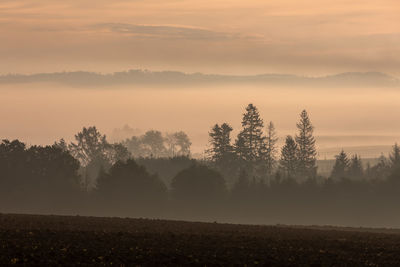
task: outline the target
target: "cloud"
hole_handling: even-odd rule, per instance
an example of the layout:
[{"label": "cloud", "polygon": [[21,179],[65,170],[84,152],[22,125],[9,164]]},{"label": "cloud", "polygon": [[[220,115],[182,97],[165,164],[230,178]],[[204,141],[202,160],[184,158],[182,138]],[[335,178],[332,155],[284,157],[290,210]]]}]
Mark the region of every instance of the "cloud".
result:
[{"label": "cloud", "polygon": [[[141,25],[118,23],[101,23],[93,26],[93,28],[98,29],[106,30],[112,32],[126,35],[150,38],[174,39],[197,40],[228,40],[235,39],[248,38],[251,36],[245,36],[235,33],[231,33],[219,32],[201,28],[179,26],[159,25]],[[257,36],[252,36],[253,39]]]},{"label": "cloud", "polygon": [[351,3],[347,0],[304,0],[296,2],[289,0],[260,1],[220,0],[213,1],[181,0],[164,1],[158,0],[67,0],[63,1],[45,0],[0,0],[0,57],[3,63],[0,67],[0,73],[17,72],[51,71],[76,70],[110,71],[135,67],[155,69],[176,69],[187,71],[251,73],[260,72],[290,72],[312,74],[352,71],[380,71],[399,75],[400,58],[399,5],[397,0],[356,0]]}]

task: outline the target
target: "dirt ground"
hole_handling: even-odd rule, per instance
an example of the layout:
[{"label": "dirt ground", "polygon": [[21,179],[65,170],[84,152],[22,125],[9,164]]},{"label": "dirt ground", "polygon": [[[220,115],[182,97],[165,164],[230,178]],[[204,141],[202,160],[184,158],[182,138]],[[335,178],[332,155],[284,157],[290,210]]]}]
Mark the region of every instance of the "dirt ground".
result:
[{"label": "dirt ground", "polygon": [[67,216],[16,215],[0,214],[0,266],[15,265],[25,265],[48,266],[64,265],[163,266],[180,266],[184,265],[197,266],[216,266],[223,265],[250,266],[254,265],[283,266],[398,266],[400,262],[400,234],[398,230],[319,227],[259,226],[156,220]]}]

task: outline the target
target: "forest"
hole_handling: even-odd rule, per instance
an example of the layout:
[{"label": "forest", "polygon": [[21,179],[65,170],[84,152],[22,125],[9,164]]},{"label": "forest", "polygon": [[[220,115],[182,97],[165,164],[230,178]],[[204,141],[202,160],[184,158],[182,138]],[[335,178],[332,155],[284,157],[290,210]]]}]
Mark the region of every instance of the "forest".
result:
[{"label": "forest", "polygon": [[205,158],[193,159],[190,152],[191,141],[185,132],[165,133],[155,130],[148,131],[142,135],[133,136],[119,143],[111,143],[95,126],[85,127],[75,135],[75,141],[68,143],[62,139],[49,146],[28,145],[18,140],[3,140],[0,145],[0,212],[15,213],[59,214],[159,218],[244,223],[323,224],[354,226],[400,227],[400,217],[397,206],[400,201],[400,147],[395,143],[389,158],[381,156],[377,164],[364,166],[359,155],[348,155],[342,150],[337,156],[332,170],[328,178],[317,173],[317,152],[313,125],[307,111],[303,110],[296,125],[296,134],[287,136],[282,147],[278,148],[276,131],[273,122],[264,123],[255,105],[248,104],[242,118],[242,127],[236,137],[232,136],[233,128],[227,123],[217,123],[209,129],[209,143]]}]

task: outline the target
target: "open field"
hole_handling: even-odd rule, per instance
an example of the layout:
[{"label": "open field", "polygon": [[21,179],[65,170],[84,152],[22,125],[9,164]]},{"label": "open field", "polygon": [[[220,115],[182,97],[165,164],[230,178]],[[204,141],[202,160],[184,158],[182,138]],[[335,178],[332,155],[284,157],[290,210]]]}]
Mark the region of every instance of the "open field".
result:
[{"label": "open field", "polygon": [[195,265],[199,266],[232,265],[310,266],[394,266],[400,263],[400,235],[398,230],[321,227],[252,226],[227,224],[135,219],[26,215],[0,215],[0,266],[16,264],[31,265],[109,265],[124,266],[140,265],[144,266],[165,265]]}]

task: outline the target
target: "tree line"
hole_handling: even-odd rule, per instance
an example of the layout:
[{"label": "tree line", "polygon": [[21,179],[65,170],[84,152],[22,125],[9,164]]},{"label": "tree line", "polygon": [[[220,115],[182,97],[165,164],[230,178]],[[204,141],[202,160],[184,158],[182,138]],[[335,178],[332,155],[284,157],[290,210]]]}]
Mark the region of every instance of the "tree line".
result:
[{"label": "tree line", "polygon": [[[298,133],[293,137],[289,135],[285,138],[285,143],[281,150],[280,156],[278,159],[277,136],[273,122],[269,122],[264,132],[264,123],[256,106],[249,104],[242,118],[242,128],[233,143],[231,139],[231,133],[233,129],[228,123],[215,124],[209,133],[210,139],[210,148],[206,151],[209,157],[209,161],[218,169],[222,172],[232,174],[232,172],[236,173],[245,172],[254,177],[261,180],[269,180],[275,175],[280,175],[286,178],[293,178],[302,179],[315,178],[317,174],[315,139],[313,135],[314,128],[309,118],[307,111],[303,110],[300,115],[300,119],[297,125]],[[235,166],[236,169],[231,168]]]},{"label": "tree line", "polygon": [[137,158],[144,158],[148,157],[155,158],[165,157],[186,156],[190,156],[190,150],[191,142],[189,138],[185,132],[181,131],[173,133],[168,133],[164,134],[159,131],[151,130],[140,136],[132,136],[121,143]]},{"label": "tree line", "polygon": [[[222,220],[234,222],[269,223],[296,223],[351,224],[358,225],[368,222],[374,222],[378,225],[388,223],[400,225],[400,217],[397,212],[397,205],[400,200],[400,150],[396,143],[389,158],[381,157],[376,165],[363,167],[359,155],[348,156],[343,150],[336,157],[336,162],[329,177],[320,177],[317,173],[315,139],[313,135],[314,128],[306,111],[301,112],[295,136],[286,136],[284,146],[278,151],[276,130],[272,121],[265,126],[256,107],[249,103],[242,118],[242,127],[233,141],[231,135],[233,129],[228,123],[216,124],[209,131],[210,141],[207,158],[200,160],[190,158],[190,141],[186,134],[181,134],[185,149],[177,145],[177,151],[186,151],[168,156],[164,154],[137,154],[125,144],[132,138],[120,143],[109,143],[106,137],[94,127],[84,128],[75,135],[75,140],[68,144],[62,139],[49,146],[28,146],[17,140],[3,140],[0,146],[0,212],[22,212],[155,217],[203,220]],[[168,148],[164,135],[156,131],[150,131],[139,137],[148,149],[158,152]],[[155,144],[149,141],[154,139]]]}]

